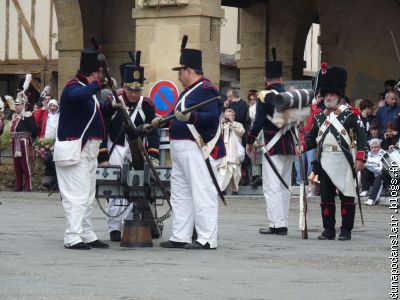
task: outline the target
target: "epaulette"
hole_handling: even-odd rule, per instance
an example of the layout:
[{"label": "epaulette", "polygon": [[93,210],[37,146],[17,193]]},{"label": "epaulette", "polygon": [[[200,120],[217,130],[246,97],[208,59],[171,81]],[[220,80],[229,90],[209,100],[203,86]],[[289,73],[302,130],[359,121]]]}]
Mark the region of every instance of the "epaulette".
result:
[{"label": "epaulette", "polygon": [[24,116],[25,117],[31,117],[32,116],[32,112],[28,111],[25,111]]},{"label": "epaulette", "polygon": [[154,107],[154,104],[150,98],[144,97],[143,99],[143,103],[147,103],[152,107]]},{"label": "epaulette", "polygon": [[259,102],[265,103],[265,99],[269,93],[270,94],[273,93],[272,90],[264,90],[260,91],[257,95],[257,98],[261,101]]},{"label": "epaulette", "polygon": [[351,110],[353,114],[357,116],[360,116],[361,114],[361,112],[359,108],[355,107],[350,107],[350,112]]},{"label": "epaulette", "polygon": [[212,89],[217,90],[217,89],[212,83],[212,82],[206,79],[207,80],[204,80],[202,85],[203,89]]},{"label": "epaulette", "polygon": [[74,79],[72,79],[66,82],[65,85],[66,86],[67,86],[78,83],[78,81],[75,77]]}]

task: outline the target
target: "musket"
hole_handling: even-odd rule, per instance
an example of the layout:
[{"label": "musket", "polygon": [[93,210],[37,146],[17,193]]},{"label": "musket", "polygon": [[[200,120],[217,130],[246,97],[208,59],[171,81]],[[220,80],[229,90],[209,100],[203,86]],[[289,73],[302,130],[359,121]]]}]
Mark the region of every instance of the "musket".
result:
[{"label": "musket", "polygon": [[[299,227],[302,232],[302,239],[308,239],[307,215],[307,202],[305,186],[306,178],[302,154],[299,154],[298,156],[300,167],[301,182],[300,185],[299,206],[299,214],[300,212],[299,221]],[[295,130],[295,134],[293,134],[294,139],[297,144],[301,143],[300,142],[299,134],[297,128]]]},{"label": "musket", "polygon": [[355,177],[356,185],[356,191],[358,202],[362,224],[364,227],[364,221],[363,217],[361,201],[360,197],[359,186],[357,175],[357,173]]},{"label": "musket", "polygon": [[[190,112],[194,111],[207,105],[217,100],[220,100],[221,98],[220,96],[216,96],[216,97],[211,98],[193,106],[189,108],[188,108],[181,112],[182,114],[186,114]],[[172,115],[165,117],[160,120],[160,127],[164,125],[171,120],[175,119],[175,117],[173,113]],[[148,130],[146,127],[145,130]],[[148,125],[150,124],[146,124],[146,126]]]},{"label": "musket", "polygon": [[299,226],[302,232],[302,239],[308,239],[307,217],[307,203],[305,185],[305,173],[302,154],[299,155],[300,171],[301,177],[300,192],[299,203],[300,211]]},{"label": "musket", "polygon": [[271,167],[273,171],[278,178],[279,180],[286,189],[291,193],[292,193],[291,189],[290,188],[279,173],[275,165],[272,161],[270,155],[269,157],[268,151],[264,148],[266,147],[262,147],[262,149],[264,156]]},{"label": "musket", "polygon": [[[127,112],[124,108],[122,102],[118,96],[115,88],[112,83],[112,81],[107,61],[105,55],[101,52],[101,48],[95,37],[91,37],[91,41],[95,49],[99,51],[98,58],[103,70],[105,77],[106,75],[107,83],[117,103],[122,105],[117,109],[121,113],[124,126],[136,136],[138,136],[143,133],[134,126]],[[132,156],[132,162],[134,169],[139,170],[143,169],[144,163],[143,155],[141,155],[140,150],[139,142],[140,138],[133,138],[135,139],[127,138],[129,146]]]},{"label": "musket", "polygon": [[144,163],[144,157],[153,173],[154,177],[171,209],[170,196],[167,192],[151,160],[140,136],[143,131],[147,131],[146,130],[144,125],[141,129],[135,127],[133,123],[126,110],[123,106],[122,102],[118,96],[112,82],[110,73],[105,55],[101,51],[100,46],[96,40],[94,36],[90,38],[95,49],[99,51],[98,59],[102,67],[107,79],[107,83],[109,86],[112,92],[116,102],[122,104],[118,109],[122,115],[125,128],[134,134],[136,137],[132,139],[128,133],[128,142],[131,153],[132,158],[132,162],[134,169],[138,170],[143,169]]}]

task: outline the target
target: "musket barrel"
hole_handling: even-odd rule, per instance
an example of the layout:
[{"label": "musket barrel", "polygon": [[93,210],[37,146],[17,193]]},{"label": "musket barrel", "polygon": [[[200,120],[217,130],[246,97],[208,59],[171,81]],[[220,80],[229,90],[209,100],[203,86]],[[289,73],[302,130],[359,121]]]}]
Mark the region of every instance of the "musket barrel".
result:
[{"label": "musket barrel", "polygon": [[[182,114],[186,114],[193,111],[203,107],[214,101],[221,99],[220,95],[209,99],[198,104],[186,109],[187,110],[182,111]],[[175,118],[175,116],[173,115],[169,115],[171,116],[166,117],[161,120],[161,124],[164,124],[171,120]]]}]

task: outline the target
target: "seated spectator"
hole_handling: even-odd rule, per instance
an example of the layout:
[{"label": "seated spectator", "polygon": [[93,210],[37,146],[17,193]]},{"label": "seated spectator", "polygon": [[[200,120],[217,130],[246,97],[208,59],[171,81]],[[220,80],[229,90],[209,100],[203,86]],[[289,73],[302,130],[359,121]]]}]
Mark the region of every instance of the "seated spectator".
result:
[{"label": "seated spectator", "polygon": [[382,140],[384,138],[384,134],[386,130],[386,126],[390,121],[396,126],[395,130],[398,131],[398,128],[397,128],[399,120],[400,107],[397,102],[398,100],[396,92],[390,91],[385,95],[385,101],[386,101],[385,105],[379,108],[377,112],[376,117],[379,127],[379,136]]},{"label": "seated spectator", "polygon": [[395,127],[394,123],[390,122],[386,125],[386,130],[384,134],[384,137],[382,143],[382,149],[387,150],[388,150],[394,147],[398,141],[398,133],[395,129]]},{"label": "seated spectator", "polygon": [[379,138],[379,127],[376,121],[375,120],[370,124],[369,137],[368,135],[368,140],[374,139],[375,137],[375,139]]},{"label": "seated spectator", "polygon": [[362,191],[359,195],[363,197],[368,196],[368,192],[371,186],[372,188],[371,192],[368,198],[364,203],[369,206],[374,205],[379,202],[379,198],[381,194],[383,188],[382,169],[382,164],[381,160],[383,156],[386,152],[380,147],[381,143],[380,139],[373,139],[369,141],[370,150],[368,154],[367,161],[364,168],[361,172],[361,181]]},{"label": "seated spectator", "polygon": [[360,101],[360,105],[359,106],[361,113],[361,119],[362,121],[368,137],[370,136],[370,127],[372,122],[375,118],[375,116],[373,114],[373,110],[374,106],[373,102],[367,99],[363,100]]},{"label": "seated spectator", "polygon": [[56,139],[56,133],[58,124],[59,114],[59,106],[57,100],[53,99],[48,102],[48,107],[47,104],[47,100],[43,101],[46,105],[36,111],[34,115],[35,121],[39,130],[40,128],[39,135],[39,139]]},{"label": "seated spectator", "polygon": [[244,156],[244,147],[242,150],[242,137],[245,131],[241,123],[235,121],[235,112],[231,109],[227,109],[224,113],[221,123],[223,136],[226,150],[226,154],[218,168],[218,176],[221,190],[225,191],[230,182],[231,184],[233,196],[238,194],[239,183],[241,176],[241,166],[240,155]]}]

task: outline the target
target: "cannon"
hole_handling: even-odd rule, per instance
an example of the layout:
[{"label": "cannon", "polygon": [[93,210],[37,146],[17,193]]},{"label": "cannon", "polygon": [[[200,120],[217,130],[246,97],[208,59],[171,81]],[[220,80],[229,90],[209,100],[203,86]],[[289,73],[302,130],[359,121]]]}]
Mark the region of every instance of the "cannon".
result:
[{"label": "cannon", "polygon": [[[98,167],[96,171],[96,198],[102,211],[107,214],[100,204],[99,199],[127,199],[129,203],[133,203],[132,214],[134,219],[125,221],[121,245],[125,247],[141,247],[152,246],[152,238],[158,238],[162,235],[163,225],[163,220],[169,217],[171,209],[163,216],[159,217],[157,213],[157,206],[164,201],[169,201],[158,184],[147,162],[145,162],[143,170],[135,170],[132,166],[131,162],[126,161],[122,166],[112,166]],[[171,168],[156,168],[156,171],[168,195],[170,187]],[[129,209],[130,206],[122,205]]]}]

